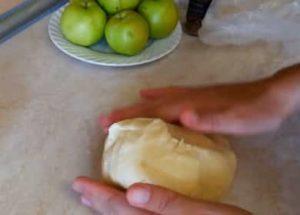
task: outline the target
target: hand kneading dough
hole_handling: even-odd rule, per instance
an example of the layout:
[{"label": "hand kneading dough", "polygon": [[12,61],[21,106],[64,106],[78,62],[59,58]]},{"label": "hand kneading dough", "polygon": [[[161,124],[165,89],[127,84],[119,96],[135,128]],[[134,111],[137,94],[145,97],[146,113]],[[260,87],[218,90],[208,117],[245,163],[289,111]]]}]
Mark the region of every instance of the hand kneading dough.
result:
[{"label": "hand kneading dough", "polygon": [[155,119],[137,118],[137,119],[126,120],[112,125],[109,130],[109,134],[106,140],[103,158],[103,179],[110,183],[126,188],[135,183],[140,182],[158,185],[196,199],[217,200],[228,190],[233,179],[236,167],[236,158],[228,143],[221,138],[210,138],[205,136],[183,128],[168,124],[159,119]]}]

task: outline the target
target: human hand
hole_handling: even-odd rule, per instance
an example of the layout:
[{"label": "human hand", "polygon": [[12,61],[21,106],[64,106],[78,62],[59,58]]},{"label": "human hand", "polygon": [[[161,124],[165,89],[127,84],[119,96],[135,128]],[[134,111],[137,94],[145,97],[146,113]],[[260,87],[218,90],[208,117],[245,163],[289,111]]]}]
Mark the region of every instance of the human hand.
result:
[{"label": "human hand", "polygon": [[289,101],[279,93],[270,80],[244,84],[226,85],[213,87],[193,88],[173,87],[157,89],[142,90],[140,94],[144,101],[133,105],[116,110],[107,116],[101,116],[100,121],[102,126],[106,131],[110,125],[121,120],[138,117],[147,117],[160,118],[173,123],[179,123],[186,127],[197,131],[211,133],[240,134],[244,135],[268,131],[278,128],[282,122],[292,111],[292,99]]},{"label": "human hand", "polygon": [[83,204],[93,209],[100,214],[129,215],[148,215],[152,214],[171,215],[177,215],[188,214],[192,215],[196,214],[207,215],[249,215],[250,213],[240,208],[224,204],[201,201],[196,201],[183,196],[160,187],[152,185],[139,183],[133,185],[126,191],[121,191],[104,184],[104,183],[84,177],[78,177],[73,184],[73,189],[81,194],[81,200]]}]

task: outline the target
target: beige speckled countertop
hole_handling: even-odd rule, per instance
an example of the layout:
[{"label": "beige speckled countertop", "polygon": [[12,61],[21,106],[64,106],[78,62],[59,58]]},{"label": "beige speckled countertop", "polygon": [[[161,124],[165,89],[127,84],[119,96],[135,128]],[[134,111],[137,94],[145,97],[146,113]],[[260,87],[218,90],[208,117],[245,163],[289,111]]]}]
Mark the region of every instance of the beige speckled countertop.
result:
[{"label": "beige speckled countertop", "polygon": [[[280,49],[261,43],[245,47],[210,47],[202,44],[196,39],[185,35],[179,47],[171,54],[157,62],[137,67],[117,69],[89,65],[70,58],[55,48],[47,37],[47,18],[0,46],[0,206],[1,214],[11,215],[18,214],[26,215],[63,214],[92,214],[89,210],[80,205],[77,196],[71,191],[70,183],[78,174],[99,178],[99,173],[102,144],[104,137],[97,122],[98,113],[108,113],[111,109],[134,102],[138,99],[137,92],[140,88],[173,85],[201,85],[222,82],[231,82],[251,80],[270,75],[280,56]],[[234,138],[232,142],[239,158],[239,167],[233,188],[224,201],[240,206],[259,214],[283,214],[300,214],[299,200],[300,196],[300,131],[300,116],[295,116],[284,124],[279,131],[255,137],[241,138]]]},{"label": "beige speckled countertop", "polygon": [[24,0],[0,0],[0,14],[5,12],[11,9],[23,1]]}]

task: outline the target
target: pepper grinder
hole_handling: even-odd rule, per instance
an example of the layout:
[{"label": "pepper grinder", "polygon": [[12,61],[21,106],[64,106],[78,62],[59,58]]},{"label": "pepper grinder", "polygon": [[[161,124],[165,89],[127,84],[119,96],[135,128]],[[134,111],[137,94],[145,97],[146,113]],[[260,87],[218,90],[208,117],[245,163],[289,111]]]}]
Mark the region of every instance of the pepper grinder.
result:
[{"label": "pepper grinder", "polygon": [[204,18],[212,1],[213,0],[189,0],[188,8],[186,17],[185,30],[186,33],[193,36],[198,36],[198,31],[201,27],[202,25],[202,21]]}]

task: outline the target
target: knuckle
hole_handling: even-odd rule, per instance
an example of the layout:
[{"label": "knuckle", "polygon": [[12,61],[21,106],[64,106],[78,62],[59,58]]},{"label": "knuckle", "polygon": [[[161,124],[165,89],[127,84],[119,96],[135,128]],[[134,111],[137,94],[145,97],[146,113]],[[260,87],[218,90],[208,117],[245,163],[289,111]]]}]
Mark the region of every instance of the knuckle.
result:
[{"label": "knuckle", "polygon": [[119,196],[115,194],[111,194],[108,198],[107,196],[106,202],[104,204],[104,208],[106,208],[106,211],[102,214],[115,215],[120,215],[122,214],[119,209],[120,208],[116,207],[116,200],[118,197]]},{"label": "knuckle", "polygon": [[112,194],[106,198],[106,204],[110,206],[113,206],[115,202],[116,199],[118,198],[116,194]]},{"label": "knuckle", "polygon": [[283,122],[283,119],[281,118],[276,118],[273,123],[273,124],[274,129],[276,129],[280,128]]},{"label": "knuckle", "polygon": [[215,116],[217,115],[212,114],[208,116],[208,124],[211,129],[215,129],[219,127],[220,123],[219,117]]},{"label": "knuckle", "polygon": [[174,193],[169,193],[163,197],[159,202],[158,206],[157,206],[158,211],[162,213],[168,210],[177,200],[178,196]]}]

